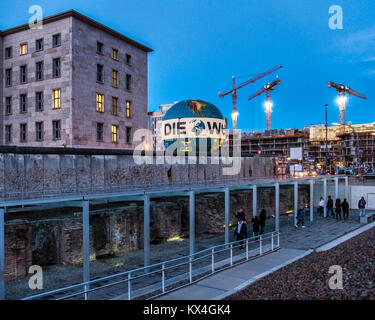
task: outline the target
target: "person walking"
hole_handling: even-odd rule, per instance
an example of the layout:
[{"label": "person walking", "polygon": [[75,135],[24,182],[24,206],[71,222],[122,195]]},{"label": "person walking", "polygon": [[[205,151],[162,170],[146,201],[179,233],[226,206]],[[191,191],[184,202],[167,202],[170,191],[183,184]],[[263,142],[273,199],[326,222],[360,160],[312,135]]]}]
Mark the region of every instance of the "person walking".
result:
[{"label": "person walking", "polygon": [[295,226],[297,229],[300,222],[302,224],[302,228],[305,228],[304,223],[304,221],[305,209],[303,205],[301,205],[299,210],[297,212],[297,222]]},{"label": "person walking", "polygon": [[260,233],[260,234],[264,234],[265,229],[266,213],[265,209],[262,209],[259,216]]},{"label": "person walking", "polygon": [[327,204],[326,209],[327,207],[327,218],[331,213],[332,218],[333,217],[335,216],[333,210],[333,201],[330,195],[328,197]]},{"label": "person walking", "polygon": [[318,210],[319,215],[322,216],[324,212],[324,208],[325,202],[323,197],[320,197],[319,205]]},{"label": "person walking", "polygon": [[257,237],[259,233],[259,219],[256,215],[255,218],[254,216],[252,220],[253,226],[253,237],[256,237],[255,241],[256,240],[259,238]]},{"label": "person walking", "polygon": [[359,212],[359,216],[361,217],[365,216],[365,212],[366,202],[363,196],[362,196],[358,203]]},{"label": "person walking", "polygon": [[[246,222],[244,219],[240,218],[239,217],[237,225],[234,231],[234,235],[236,236],[237,240],[238,241],[247,238],[247,227]],[[242,249],[243,247],[243,241],[242,241],[238,243],[240,244],[240,247],[238,248]]]},{"label": "person walking", "polygon": [[343,212],[343,218],[344,220],[348,219],[349,215],[349,205],[346,198],[345,198],[341,205]]},{"label": "person walking", "polygon": [[341,212],[341,200],[338,198],[337,197],[335,204],[335,210],[336,216],[336,220],[339,220],[340,217],[340,221],[342,219]]}]

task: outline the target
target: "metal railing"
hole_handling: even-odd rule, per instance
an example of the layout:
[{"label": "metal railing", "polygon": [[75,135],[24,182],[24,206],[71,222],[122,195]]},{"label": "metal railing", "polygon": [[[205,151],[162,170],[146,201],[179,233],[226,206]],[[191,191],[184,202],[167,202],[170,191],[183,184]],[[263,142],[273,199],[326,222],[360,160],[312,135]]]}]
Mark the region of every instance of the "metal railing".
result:
[{"label": "metal railing", "polygon": [[259,257],[272,252],[280,248],[280,236],[279,232],[272,232],[266,234],[211,247],[187,256],[173,259],[147,266],[81,283],[23,298],[23,300],[46,299],[54,299],[58,300],[69,299],[80,299],[84,300],[93,299],[107,299],[114,298],[114,291],[118,298],[123,300],[142,299],[152,299],[181,288],[201,280],[215,273],[239,264]]}]

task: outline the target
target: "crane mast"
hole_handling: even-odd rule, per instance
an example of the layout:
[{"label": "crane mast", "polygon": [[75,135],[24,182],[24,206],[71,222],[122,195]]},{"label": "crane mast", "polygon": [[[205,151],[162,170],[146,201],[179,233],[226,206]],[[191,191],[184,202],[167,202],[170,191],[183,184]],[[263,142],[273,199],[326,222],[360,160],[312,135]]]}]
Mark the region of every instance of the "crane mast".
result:
[{"label": "crane mast", "polygon": [[219,97],[224,97],[229,94],[232,94],[232,115],[231,113],[232,121],[232,125],[233,131],[237,129],[237,119],[238,115],[237,108],[237,90],[238,90],[243,87],[260,79],[281,68],[282,68],[282,65],[277,65],[277,66],[254,77],[237,86],[236,85],[235,77],[233,75],[232,78],[232,89],[228,91],[223,93],[219,92]]}]

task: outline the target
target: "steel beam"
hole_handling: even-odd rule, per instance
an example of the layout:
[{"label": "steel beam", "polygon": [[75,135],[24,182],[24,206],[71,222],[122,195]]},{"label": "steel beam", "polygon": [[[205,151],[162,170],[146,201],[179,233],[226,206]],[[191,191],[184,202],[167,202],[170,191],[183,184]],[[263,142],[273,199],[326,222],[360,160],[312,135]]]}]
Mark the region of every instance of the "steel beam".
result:
[{"label": "steel beam", "polygon": [[144,198],[144,265],[145,267],[149,265],[150,265],[150,195],[145,195]]},{"label": "steel beam", "polygon": [[4,220],[5,210],[4,208],[0,208],[0,300],[5,300],[5,283],[4,279],[5,269],[5,244],[4,246],[5,238],[5,233]]},{"label": "steel beam", "polygon": [[275,231],[279,232],[279,224],[280,208],[279,203],[280,205],[280,187],[279,183],[276,183],[275,186]]},{"label": "steel beam", "polygon": [[190,255],[194,254],[195,250],[195,195],[194,191],[190,191],[189,194],[189,249]]},{"label": "steel beam", "polygon": [[297,221],[298,204],[298,181],[294,181],[294,225],[296,225]]},{"label": "steel beam", "polygon": [[350,205],[349,192],[349,177],[346,176],[344,179],[345,179],[345,197],[349,203]]},{"label": "steel beam", "polygon": [[325,194],[323,194],[325,206],[324,204],[324,217],[327,217],[327,199],[328,201],[327,196],[327,178],[324,178],[323,181],[323,192]]},{"label": "steel beam", "polygon": [[312,180],[310,180],[310,222],[313,222],[314,218],[313,216],[314,214],[314,206],[313,208],[314,200],[314,181]]},{"label": "steel beam", "polygon": [[257,214],[257,187],[255,184],[252,189],[253,191],[252,197],[253,207],[253,216],[254,218]]},{"label": "steel beam", "polygon": [[[89,214],[89,201],[83,201],[82,203],[83,217],[83,282],[88,282],[90,279],[90,237]],[[89,300],[89,294],[85,292],[85,300]],[[85,291],[89,290],[89,286],[88,284],[84,286]]]},{"label": "steel beam", "polygon": [[229,227],[230,209],[230,192],[229,188],[225,188],[225,244],[229,243]]}]

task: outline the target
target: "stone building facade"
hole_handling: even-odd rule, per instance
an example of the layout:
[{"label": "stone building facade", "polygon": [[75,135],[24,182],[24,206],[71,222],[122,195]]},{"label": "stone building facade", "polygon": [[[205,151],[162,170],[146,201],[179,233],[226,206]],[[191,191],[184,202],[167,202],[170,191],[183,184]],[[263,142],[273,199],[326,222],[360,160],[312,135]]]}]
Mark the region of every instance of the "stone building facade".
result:
[{"label": "stone building facade", "polygon": [[30,29],[28,24],[2,31],[0,44],[1,58],[1,112],[0,123],[1,129],[0,144],[22,146],[37,146],[127,149],[134,149],[133,134],[137,129],[147,128],[147,54],[152,50],[97,22],[74,11],[68,11],[43,19],[43,29]]}]

